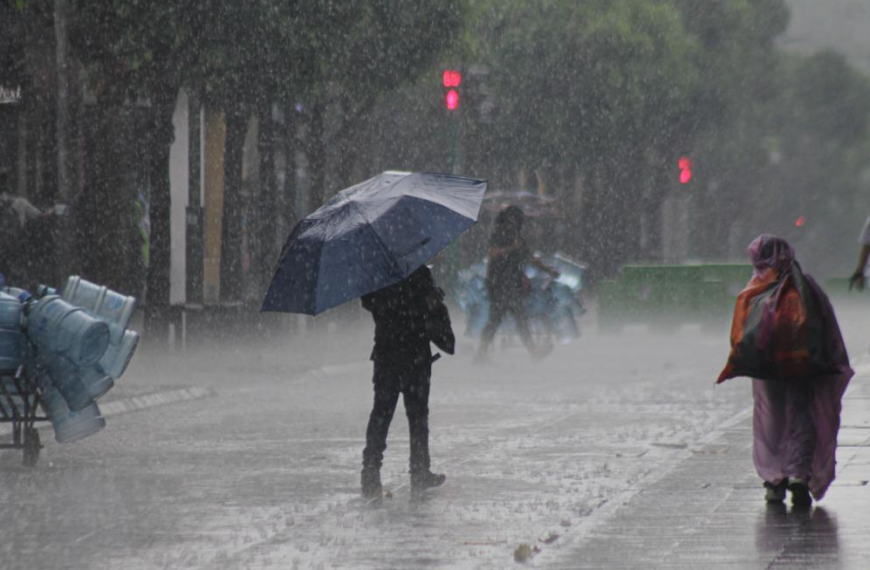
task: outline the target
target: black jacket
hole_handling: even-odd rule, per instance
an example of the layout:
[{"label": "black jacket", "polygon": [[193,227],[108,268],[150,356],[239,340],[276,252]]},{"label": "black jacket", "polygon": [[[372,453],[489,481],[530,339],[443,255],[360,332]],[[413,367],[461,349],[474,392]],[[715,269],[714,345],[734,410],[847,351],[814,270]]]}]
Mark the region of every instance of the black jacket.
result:
[{"label": "black jacket", "polygon": [[362,297],[362,307],[372,313],[375,325],[375,344],[371,358],[379,363],[407,365],[418,364],[429,364],[432,360],[430,341],[449,354],[453,354],[455,341],[447,308],[443,303],[444,293],[436,286],[430,270],[423,265],[405,280]]}]

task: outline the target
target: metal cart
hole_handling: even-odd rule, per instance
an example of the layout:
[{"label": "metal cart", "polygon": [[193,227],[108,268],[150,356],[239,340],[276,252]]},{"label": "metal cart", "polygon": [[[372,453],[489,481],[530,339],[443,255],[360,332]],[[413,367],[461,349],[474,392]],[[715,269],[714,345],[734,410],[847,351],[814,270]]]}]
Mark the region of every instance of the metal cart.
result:
[{"label": "metal cart", "polygon": [[22,365],[14,372],[6,372],[0,371],[0,424],[10,423],[12,427],[11,443],[6,441],[0,442],[0,449],[21,449],[23,453],[23,464],[28,467],[35,466],[38,461],[41,446],[39,434],[35,426],[35,422],[48,421],[47,417],[37,414],[41,411],[39,403],[41,395],[37,379],[26,373],[26,368]]}]

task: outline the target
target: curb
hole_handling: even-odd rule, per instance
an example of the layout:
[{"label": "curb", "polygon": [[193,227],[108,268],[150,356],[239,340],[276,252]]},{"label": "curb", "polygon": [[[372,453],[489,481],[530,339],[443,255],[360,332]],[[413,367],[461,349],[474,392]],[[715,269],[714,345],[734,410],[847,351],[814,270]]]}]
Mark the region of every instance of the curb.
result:
[{"label": "curb", "polygon": [[[218,395],[214,389],[201,387],[189,387],[179,389],[114,400],[100,406],[101,417],[106,418],[159,406],[213,397]],[[349,363],[336,365],[327,365],[305,371],[296,378],[294,383],[303,383],[311,381],[326,379],[348,373],[360,371],[365,367],[370,366],[370,361],[357,361]],[[12,434],[12,424],[0,424],[0,437]],[[48,427],[48,422],[36,424],[37,429],[44,429]]]},{"label": "curb", "polygon": [[180,402],[201,399],[218,395],[212,388],[194,387],[127,398],[109,402],[101,407],[101,416],[109,417],[143,409]]}]

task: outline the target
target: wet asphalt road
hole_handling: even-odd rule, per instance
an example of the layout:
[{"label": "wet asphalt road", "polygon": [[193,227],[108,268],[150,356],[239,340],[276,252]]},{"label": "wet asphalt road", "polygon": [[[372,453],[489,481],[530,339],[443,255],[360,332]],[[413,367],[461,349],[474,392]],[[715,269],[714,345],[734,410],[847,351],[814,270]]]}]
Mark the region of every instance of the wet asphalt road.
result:
[{"label": "wet asphalt road", "polygon": [[369,352],[370,326],[366,324],[321,340],[315,338],[177,355],[139,354],[124,382],[141,389],[152,385],[208,387],[215,396],[116,415],[105,431],[81,443],[61,446],[49,440],[36,469],[21,468],[19,454],[0,453],[0,499],[5,517],[0,552],[0,569],[280,568],[503,568],[513,566],[516,547],[525,542],[546,551],[528,563],[542,567],[571,567],[570,549],[611,518],[616,503],[653,483],[706,444],[703,437],[739,420],[749,403],[748,384],[736,382],[714,389],[713,382],[727,355],[726,335],[708,336],[691,329],[666,337],[633,330],[615,338],[588,335],[573,345],[559,346],[548,359],[535,365],[519,347],[504,348],[496,365],[471,366],[472,344],[461,344],[459,356],[436,363],[430,407],[433,468],[448,473],[447,483],[418,503],[410,500],[407,484],[407,425],[400,408],[394,421],[382,477],[392,496],[372,505],[358,498],[359,462],[371,397]]}]

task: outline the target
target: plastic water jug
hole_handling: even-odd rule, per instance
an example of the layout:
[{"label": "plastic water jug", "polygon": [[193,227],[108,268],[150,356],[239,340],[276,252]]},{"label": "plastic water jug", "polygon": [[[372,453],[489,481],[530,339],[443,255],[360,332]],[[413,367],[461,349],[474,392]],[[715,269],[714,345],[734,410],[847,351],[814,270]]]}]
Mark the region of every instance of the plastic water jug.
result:
[{"label": "plastic water jug", "polygon": [[39,284],[37,288],[37,297],[42,298],[42,297],[58,295],[58,293],[56,289],[43,284]]},{"label": "plastic water jug", "polygon": [[61,297],[70,303],[86,310],[109,323],[111,334],[111,343],[120,345],[125,330],[128,326],[136,307],[136,299],[131,296],[124,296],[103,286],[96,285],[77,276],[70,276],[62,289]]},{"label": "plastic water jug", "polygon": [[104,428],[106,424],[105,419],[101,417],[97,404],[93,403],[78,412],[71,411],[59,391],[53,387],[49,381],[43,379],[41,383],[42,391],[42,397],[40,404],[45,414],[51,422],[55,432],[55,438],[58,443],[69,443],[83,439],[98,432]]},{"label": "plastic water jug", "polygon": [[0,292],[0,371],[7,372],[13,372],[22,364],[24,341],[21,327],[22,323],[22,314],[23,308],[20,302],[13,296]]},{"label": "plastic water jug", "polygon": [[82,367],[78,367],[62,357],[53,355],[44,360],[43,364],[53,386],[58,389],[72,411],[80,411],[86,407],[110,390],[114,385],[114,379],[103,371],[99,365],[93,365]]},{"label": "plastic water jug", "polygon": [[54,387],[58,390],[70,409],[75,412],[80,411],[90,405],[94,401],[87,387],[82,380],[80,372],[82,370],[63,357],[53,354],[41,360],[45,371]]},{"label": "plastic water jug", "polygon": [[133,331],[125,331],[120,344],[111,343],[99,362],[99,367],[107,374],[111,377],[117,380],[122,376],[132,358],[139,341],[139,334]]},{"label": "plastic water jug", "polygon": [[85,367],[79,371],[79,378],[81,382],[86,388],[91,399],[96,400],[109,391],[114,385],[114,379],[104,371],[99,364],[93,366]]},{"label": "plastic water jug", "polygon": [[0,292],[2,292],[17,298],[19,302],[24,303],[33,296],[27,291],[23,289],[14,287],[0,287]]},{"label": "plastic water jug", "polygon": [[77,366],[84,366],[96,363],[104,355],[109,343],[109,328],[107,324],[56,296],[48,296],[29,306],[26,325],[28,337],[44,357],[52,354],[64,357]]}]

